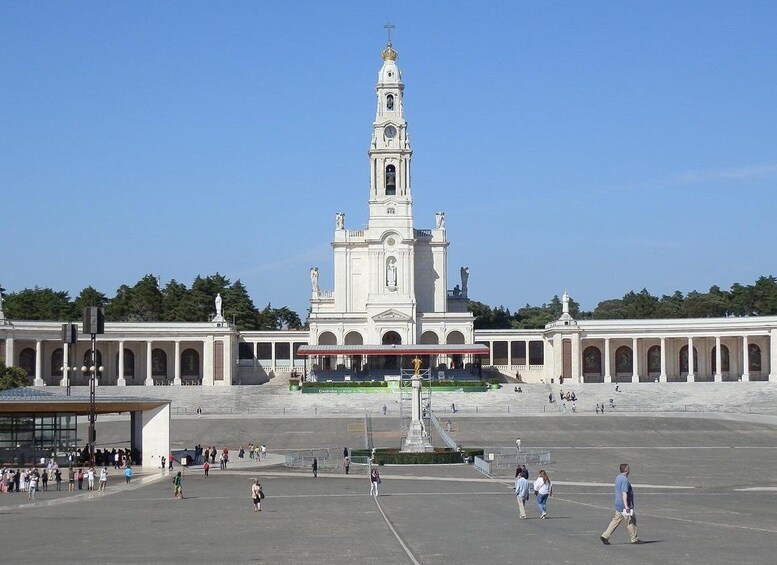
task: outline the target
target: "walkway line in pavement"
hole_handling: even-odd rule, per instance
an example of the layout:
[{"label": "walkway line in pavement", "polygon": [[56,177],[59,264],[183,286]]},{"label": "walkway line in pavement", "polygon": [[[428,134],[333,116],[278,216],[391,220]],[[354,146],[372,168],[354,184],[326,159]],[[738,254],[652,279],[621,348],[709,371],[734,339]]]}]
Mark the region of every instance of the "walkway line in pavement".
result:
[{"label": "walkway line in pavement", "polygon": [[375,496],[375,502],[377,507],[384,519],[384,520],[395,537],[407,555],[414,565],[420,565],[420,564],[413,554],[412,552],[402,539],[401,537],[393,526],[383,510],[378,500],[379,496]]},{"label": "walkway line in pavement", "polygon": [[[754,527],[731,524],[723,524],[697,520],[699,519],[687,519],[639,512],[635,511],[640,517],[645,516],[662,520],[670,520],[699,525],[727,528],[737,530],[743,530],[767,533],[777,533],[777,529],[771,529]],[[611,507],[605,507],[593,504],[576,501],[571,500],[554,496],[554,500],[603,510],[603,512],[612,511]]]},{"label": "walkway line in pavement", "polygon": [[[83,492],[54,499],[31,501],[19,504],[0,505],[0,513],[7,508],[37,508],[55,506],[71,503],[98,499],[106,496],[134,490],[168,477],[167,475],[159,474],[157,475],[148,475],[140,477],[136,477],[129,485],[122,483],[104,491],[95,490]],[[39,491],[38,494],[42,493],[47,491]]]}]

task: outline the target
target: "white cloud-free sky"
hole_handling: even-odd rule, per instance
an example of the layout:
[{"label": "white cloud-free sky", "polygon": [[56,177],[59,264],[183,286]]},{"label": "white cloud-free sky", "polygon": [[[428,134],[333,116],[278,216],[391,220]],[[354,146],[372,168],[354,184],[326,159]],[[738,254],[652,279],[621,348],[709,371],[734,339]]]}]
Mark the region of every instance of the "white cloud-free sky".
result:
[{"label": "white cloud-free sky", "polygon": [[311,265],[321,268],[321,288],[331,288],[334,214],[344,210],[347,228],[358,229],[367,222],[368,150],[375,107],[374,90],[387,19],[396,25],[392,37],[405,83],[405,107],[414,154],[412,180],[416,228],[433,227],[435,210],[446,210],[451,287],[462,264],[470,266],[469,297],[493,305],[541,304],[566,289],[584,308],[644,287],[658,295],[754,281],[761,274],[775,274],[777,220],[777,2],[553,2],[360,1],[346,2],[0,2],[0,234],[0,283],[11,292],[37,285],[76,293],[90,284],[108,295],[150,273],[189,284],[197,274],[219,273],[244,282],[258,307],[288,305],[305,317]]}]

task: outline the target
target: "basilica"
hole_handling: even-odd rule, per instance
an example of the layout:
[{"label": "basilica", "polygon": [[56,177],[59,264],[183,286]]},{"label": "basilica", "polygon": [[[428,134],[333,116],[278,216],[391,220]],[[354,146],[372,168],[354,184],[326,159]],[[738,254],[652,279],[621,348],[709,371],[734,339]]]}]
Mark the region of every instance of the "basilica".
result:
[{"label": "basilica", "polygon": [[[650,320],[575,320],[569,313],[567,292],[561,318],[538,330],[475,330],[467,308],[469,269],[465,266],[448,266],[445,212],[438,212],[421,227],[415,227],[411,170],[412,151],[405,114],[404,85],[395,50],[390,41],[381,53],[382,61],[375,90],[376,109],[369,146],[369,219],[366,228],[349,229],[344,212],[332,211],[335,223],[332,238],[334,289],[319,288],[319,267],[310,268],[310,314],[308,331],[238,331],[221,316],[221,298],[217,298],[211,323],[107,323],[95,342],[99,386],[136,386],[175,385],[220,386],[260,384],[279,377],[336,380],[381,380],[396,376],[418,357],[431,379],[480,378],[502,374],[526,382],[549,382],[560,379],[576,382],[628,382],[777,381],[777,316],[761,317]],[[87,385],[92,355],[90,336],[79,333],[76,343],[63,342],[62,321],[29,321],[6,319],[0,298],[0,354],[9,366],[23,367],[35,386]],[[434,190],[422,186],[420,198],[435,198]]]}]

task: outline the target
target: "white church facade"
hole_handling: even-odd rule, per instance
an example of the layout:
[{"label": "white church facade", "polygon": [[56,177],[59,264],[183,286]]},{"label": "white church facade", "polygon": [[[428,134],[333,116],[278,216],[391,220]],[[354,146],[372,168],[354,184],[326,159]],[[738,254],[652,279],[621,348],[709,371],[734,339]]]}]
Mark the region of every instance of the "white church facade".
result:
[{"label": "white church facade", "polygon": [[[309,331],[238,331],[221,317],[219,303],[211,323],[107,323],[97,342],[100,386],[202,385],[219,386],[262,383],[277,376],[383,379],[410,363],[411,356],[422,355],[425,367],[447,377],[458,372],[466,376],[501,373],[530,383],[562,378],[576,382],[777,381],[777,317],[650,320],[574,320],[569,316],[566,292],[563,317],[540,330],[475,330],[473,316],[467,311],[469,268],[448,266],[445,212],[437,212],[430,227],[415,228],[411,174],[412,151],[405,117],[404,86],[395,51],[390,42],[381,53],[383,60],[376,87],[376,112],[369,149],[370,186],[368,195],[369,219],[366,228],[348,229],[343,212],[336,212],[333,240],[333,290],[320,289],[318,267],[309,270],[311,285]],[[92,355],[89,336],[79,335],[79,342],[70,346],[61,341],[61,321],[42,322],[6,319],[0,298],[0,354],[8,365],[22,367],[37,386],[65,386],[69,377],[73,385],[87,385],[89,378],[84,369]],[[431,199],[435,197],[427,188],[420,193]]]}]

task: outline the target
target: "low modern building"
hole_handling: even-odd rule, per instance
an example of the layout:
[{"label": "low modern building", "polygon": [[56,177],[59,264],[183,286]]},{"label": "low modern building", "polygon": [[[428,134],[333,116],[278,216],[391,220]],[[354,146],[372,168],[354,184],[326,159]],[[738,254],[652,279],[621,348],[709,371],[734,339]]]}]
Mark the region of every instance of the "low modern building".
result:
[{"label": "low modern building", "polygon": [[[318,267],[309,270],[311,285],[309,331],[239,332],[221,317],[221,300],[217,298],[214,320],[209,323],[108,323],[96,343],[100,386],[190,385],[217,386],[260,383],[275,375],[318,373],[344,377],[353,374],[385,375],[411,362],[393,355],[364,356],[376,347],[425,345],[437,353],[424,356],[425,366],[450,373],[480,366],[531,382],[561,378],[582,382],[643,381],[722,381],[777,380],[777,317],[609,321],[576,321],[569,316],[567,294],[563,317],[541,330],[475,330],[473,316],[467,311],[469,270],[465,265],[454,270],[460,276],[451,288],[445,212],[436,213],[431,227],[415,228],[411,166],[412,153],[405,114],[404,85],[394,49],[390,42],[381,53],[383,61],[375,86],[376,110],[369,149],[368,226],[349,230],[342,211],[335,214],[333,239],[334,289],[320,289]],[[25,369],[35,385],[64,386],[69,378],[74,385],[86,385],[90,376],[81,368],[91,366],[91,345],[87,336],[70,346],[60,341],[61,322],[39,322],[5,319],[0,298],[0,354],[9,364]],[[420,194],[434,198],[428,189]]]}]

